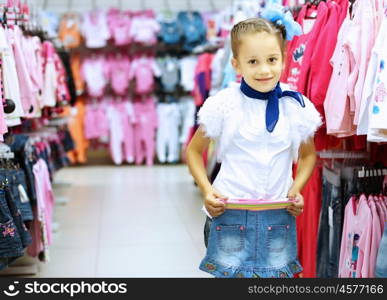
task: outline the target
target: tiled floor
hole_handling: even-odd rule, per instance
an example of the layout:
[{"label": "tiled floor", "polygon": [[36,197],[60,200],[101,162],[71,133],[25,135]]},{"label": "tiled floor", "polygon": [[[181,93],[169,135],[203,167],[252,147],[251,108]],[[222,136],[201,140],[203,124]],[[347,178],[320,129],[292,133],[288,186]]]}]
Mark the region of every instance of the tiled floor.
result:
[{"label": "tiled floor", "polygon": [[38,277],[210,277],[197,269],[205,250],[202,231],[205,217],[201,211],[201,201],[198,190],[194,185],[185,165],[165,166],[144,167],[124,166],[74,167],[61,170],[55,177],[55,192],[58,199],[69,199],[69,203],[56,205],[54,221],[58,224],[51,250],[51,261],[47,264],[40,264]]}]

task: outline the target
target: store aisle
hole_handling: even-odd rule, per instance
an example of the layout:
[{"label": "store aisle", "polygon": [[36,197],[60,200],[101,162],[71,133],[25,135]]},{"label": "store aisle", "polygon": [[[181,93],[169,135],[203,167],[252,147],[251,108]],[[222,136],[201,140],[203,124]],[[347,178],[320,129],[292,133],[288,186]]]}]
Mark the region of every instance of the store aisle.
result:
[{"label": "store aisle", "polygon": [[138,167],[131,166],[123,167],[104,166],[92,167],[76,167],[64,169],[57,173],[55,179],[55,193],[58,199],[69,198],[69,203],[62,205],[56,205],[54,220],[58,225],[51,250],[51,262],[42,266],[38,277],[208,277],[205,273],[197,269],[205,250],[202,231],[205,217],[201,211],[201,202],[198,189],[194,186],[186,166],[172,166]]}]

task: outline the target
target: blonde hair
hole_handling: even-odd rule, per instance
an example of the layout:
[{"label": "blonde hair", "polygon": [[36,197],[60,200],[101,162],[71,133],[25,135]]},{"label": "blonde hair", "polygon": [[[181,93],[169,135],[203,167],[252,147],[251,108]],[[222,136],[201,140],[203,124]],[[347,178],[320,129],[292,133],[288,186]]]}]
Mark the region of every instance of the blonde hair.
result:
[{"label": "blonde hair", "polygon": [[261,18],[251,18],[240,22],[234,25],[231,32],[231,45],[234,58],[236,58],[238,54],[238,51],[242,37],[246,34],[251,34],[255,33],[266,32],[277,36],[280,46],[283,57],[285,55],[286,43],[286,31],[284,25],[277,25],[271,22]]}]

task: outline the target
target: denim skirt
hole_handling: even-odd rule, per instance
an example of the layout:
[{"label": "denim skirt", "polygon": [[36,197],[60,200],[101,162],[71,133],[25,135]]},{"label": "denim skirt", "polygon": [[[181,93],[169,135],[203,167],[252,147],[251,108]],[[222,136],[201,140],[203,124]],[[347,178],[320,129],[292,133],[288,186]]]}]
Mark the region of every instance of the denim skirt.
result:
[{"label": "denim skirt", "polygon": [[297,246],[296,225],[295,218],[285,209],[278,210],[257,211],[239,210],[226,210],[223,214],[218,217],[213,218],[210,230],[207,251],[206,255],[202,261],[199,268],[203,271],[210,273],[216,277],[276,278],[295,277],[293,276],[303,270],[297,258]]}]

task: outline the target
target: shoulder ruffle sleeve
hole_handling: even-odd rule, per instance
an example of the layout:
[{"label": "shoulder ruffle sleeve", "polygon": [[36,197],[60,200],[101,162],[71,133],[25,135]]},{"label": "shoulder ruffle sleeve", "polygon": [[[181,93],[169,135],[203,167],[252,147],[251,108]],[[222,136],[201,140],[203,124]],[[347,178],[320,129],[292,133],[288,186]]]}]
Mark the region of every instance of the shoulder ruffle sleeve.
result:
[{"label": "shoulder ruffle sleeve", "polygon": [[316,109],[312,102],[307,98],[303,95],[305,106],[303,107],[298,103],[289,99],[288,112],[287,112],[291,117],[292,136],[293,158],[295,162],[298,158],[298,150],[301,144],[305,142],[310,138],[314,136],[315,133],[322,124],[322,118],[320,114]]},{"label": "shoulder ruffle sleeve", "polygon": [[307,98],[303,96],[305,107],[301,107],[299,116],[298,121],[298,129],[300,137],[300,142],[304,142],[314,135],[315,133],[322,124],[322,119],[320,114],[317,110],[312,102]]},{"label": "shoulder ruffle sleeve", "polygon": [[198,122],[203,128],[206,136],[214,139],[218,138],[221,134],[223,126],[224,113],[224,109],[223,104],[224,104],[224,100],[221,95],[223,93],[218,93],[217,95],[207,98],[206,100],[198,112]]}]

